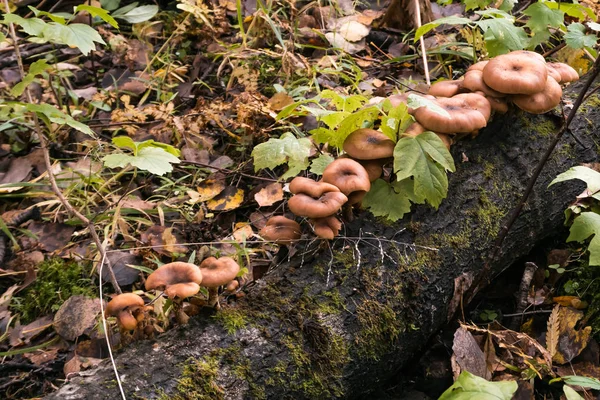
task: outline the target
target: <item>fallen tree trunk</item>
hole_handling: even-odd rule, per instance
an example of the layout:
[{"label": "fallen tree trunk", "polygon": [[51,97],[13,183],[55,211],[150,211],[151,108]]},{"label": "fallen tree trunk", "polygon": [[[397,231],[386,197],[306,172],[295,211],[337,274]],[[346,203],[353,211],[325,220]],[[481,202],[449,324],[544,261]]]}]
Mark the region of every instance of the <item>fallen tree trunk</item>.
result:
[{"label": "fallen tree trunk", "polygon": [[[345,236],[333,241],[331,250],[312,244],[275,267],[236,304],[225,307],[213,317],[194,317],[188,325],[173,330],[156,339],[131,345],[117,356],[117,364],[127,395],[148,398],[212,398],[221,399],[278,398],[282,399],[359,398],[388,379],[418,352],[436,330],[446,323],[458,276],[477,277],[491,248],[502,221],[520,196],[532,172],[558,127],[561,118],[551,114],[536,116],[512,109],[506,116],[498,116],[475,140],[462,142],[452,149],[458,169],[450,178],[449,196],[437,211],[422,206],[398,224],[387,224],[364,212],[346,228]],[[548,183],[559,173],[578,163],[597,161],[594,126],[600,123],[600,113],[594,105],[600,100],[594,94],[582,107],[571,128],[581,143],[566,135],[544,169],[524,210],[506,240],[492,271],[496,274],[530,251],[534,244],[562,226],[564,208],[583,187],[564,183],[548,189]],[[117,399],[119,394],[110,364],[106,364],[84,376],[75,378],[48,398],[55,399]],[[565,94],[566,98],[577,96],[576,86]]]}]

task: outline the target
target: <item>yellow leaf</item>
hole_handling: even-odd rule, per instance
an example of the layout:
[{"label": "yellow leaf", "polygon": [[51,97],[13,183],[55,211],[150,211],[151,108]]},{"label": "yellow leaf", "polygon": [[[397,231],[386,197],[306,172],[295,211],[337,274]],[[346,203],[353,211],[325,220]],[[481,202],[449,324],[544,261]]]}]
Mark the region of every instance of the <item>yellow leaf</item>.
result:
[{"label": "yellow leaf", "polygon": [[214,211],[227,211],[235,209],[239,207],[242,203],[244,199],[244,191],[233,186],[228,186],[218,195],[206,203],[208,209]]}]

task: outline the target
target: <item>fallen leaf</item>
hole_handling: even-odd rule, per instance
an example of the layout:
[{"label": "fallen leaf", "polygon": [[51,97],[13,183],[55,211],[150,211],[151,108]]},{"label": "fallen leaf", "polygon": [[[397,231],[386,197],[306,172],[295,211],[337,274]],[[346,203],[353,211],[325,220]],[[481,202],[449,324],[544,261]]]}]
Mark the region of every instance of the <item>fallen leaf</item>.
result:
[{"label": "fallen leaf", "polygon": [[57,333],[62,337],[68,340],[74,340],[96,325],[96,318],[100,311],[100,299],[93,299],[80,295],[72,296],[63,303],[54,317],[54,327]]},{"label": "fallen leaf", "polygon": [[30,176],[33,167],[31,163],[28,159],[22,157],[13,159],[10,164],[7,171],[3,172],[0,172],[0,193],[9,193],[20,190],[24,186],[15,186],[14,184],[28,180]]},{"label": "fallen leaf", "polygon": [[[61,249],[67,245],[76,229],[75,226],[71,226],[59,223],[53,223],[35,222],[35,221],[28,226],[31,233],[37,236],[37,241],[46,252],[52,252]],[[35,239],[29,238],[24,238],[23,241],[30,244],[35,243]]]},{"label": "fallen leaf", "polygon": [[163,226],[155,225],[148,228],[141,236],[141,241],[147,245],[152,246],[153,250],[160,254],[172,257],[174,252],[179,254],[187,252],[187,247],[177,245],[177,243],[182,242],[178,234],[173,231],[173,228],[166,228]]},{"label": "fallen leaf", "polygon": [[188,195],[190,196],[190,203],[194,204],[200,202],[204,202],[212,199],[216,196],[220,194],[226,187],[225,183],[219,180],[207,179],[199,184],[196,192],[188,191]]},{"label": "fallen leaf", "polygon": [[37,319],[34,321],[24,326],[17,323],[10,336],[10,343],[12,347],[30,343],[31,340],[52,326],[53,316],[49,315]]},{"label": "fallen leaf", "polygon": [[233,186],[228,186],[217,196],[212,199],[208,201],[206,205],[209,210],[216,211],[229,211],[237,208],[243,203],[244,197],[244,191]]},{"label": "fallen leaf", "polygon": [[[128,266],[128,264],[134,265],[138,263],[136,256],[126,251],[108,252],[107,257],[110,263],[118,284],[121,286],[129,285],[135,282],[139,279],[139,271]],[[103,270],[103,281],[108,282],[110,278],[108,268],[104,267]]]},{"label": "fallen leaf", "polygon": [[66,378],[68,378],[70,374],[74,374],[79,372],[81,368],[81,362],[78,355],[74,354],[72,358],[64,364],[63,371],[64,374]]},{"label": "fallen leaf", "polygon": [[284,92],[278,92],[269,99],[268,104],[271,109],[275,111],[279,111],[289,105],[294,103],[293,98]]},{"label": "fallen leaf", "polygon": [[449,322],[452,319],[458,307],[462,302],[463,295],[467,292],[471,285],[473,281],[473,273],[463,273],[454,279],[454,293],[448,305],[448,309],[447,316]]},{"label": "fallen leaf", "polygon": [[128,208],[140,210],[150,210],[156,208],[156,204],[155,203],[143,200],[136,196],[130,196],[122,200],[121,204],[121,208]]},{"label": "fallen leaf", "polygon": [[232,235],[234,239],[235,240],[240,243],[244,243],[247,239],[254,235],[254,233],[250,224],[246,223],[237,223],[235,229]]},{"label": "fallen leaf", "polygon": [[260,207],[268,206],[272,205],[277,202],[283,200],[283,186],[279,183],[272,183],[261,189],[261,190],[253,196]]},{"label": "fallen leaf", "polygon": [[350,42],[345,39],[341,34],[334,32],[326,32],[325,37],[329,42],[332,46],[340,49],[350,54],[354,54],[360,52],[366,48],[366,42],[363,40],[356,42]]},{"label": "fallen leaf", "polygon": [[574,359],[587,345],[590,339],[592,328],[589,326],[578,330],[575,328],[578,322],[584,316],[583,312],[575,310],[569,307],[561,307],[559,311],[559,339],[556,353],[552,359],[559,364],[564,364]]},{"label": "fallen leaf", "polygon": [[349,42],[359,42],[369,34],[370,28],[356,21],[348,21],[340,26],[338,30],[339,34],[341,34],[343,38]]},{"label": "fallen leaf", "polygon": [[452,349],[456,356],[456,360],[461,369],[468,371],[473,374],[481,377],[487,380],[490,380],[492,376],[491,372],[488,370],[485,356],[472,334],[463,327],[459,327],[455,333]]},{"label": "fallen leaf", "polygon": [[34,364],[38,366],[51,361],[55,360],[58,354],[59,348],[53,348],[46,350],[38,350],[32,353],[25,353],[24,356],[28,359]]}]

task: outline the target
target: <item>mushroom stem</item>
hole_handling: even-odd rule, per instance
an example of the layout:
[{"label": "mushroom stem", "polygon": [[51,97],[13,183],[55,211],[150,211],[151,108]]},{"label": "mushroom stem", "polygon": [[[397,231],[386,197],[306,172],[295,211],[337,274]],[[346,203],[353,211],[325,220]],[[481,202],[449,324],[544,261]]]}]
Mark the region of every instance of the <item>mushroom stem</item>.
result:
[{"label": "mushroom stem", "polygon": [[129,310],[125,310],[121,312],[120,312],[117,317],[121,325],[121,327],[125,330],[132,330],[136,328],[137,326],[137,320],[132,314]]},{"label": "mushroom stem", "polygon": [[212,307],[213,307],[217,310],[221,309],[220,308],[218,292],[218,287],[208,287],[209,297],[207,302],[207,306]]}]

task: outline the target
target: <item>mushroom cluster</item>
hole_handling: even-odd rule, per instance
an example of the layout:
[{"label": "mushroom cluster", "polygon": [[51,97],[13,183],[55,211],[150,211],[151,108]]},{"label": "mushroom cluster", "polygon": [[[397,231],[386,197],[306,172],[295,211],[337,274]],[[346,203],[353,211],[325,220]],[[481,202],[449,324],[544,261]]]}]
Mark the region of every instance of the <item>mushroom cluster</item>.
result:
[{"label": "mushroom cluster", "polygon": [[[429,95],[441,97],[435,100],[450,112],[452,108],[447,105],[456,106],[458,103],[449,101],[461,95],[466,102],[467,93],[472,102],[467,107],[471,109],[475,108],[486,116],[488,111],[483,108],[483,102],[472,95],[477,94],[486,99],[489,104],[488,108],[499,113],[505,113],[508,109],[508,103],[511,102],[525,111],[535,114],[542,114],[554,108],[559,104],[562,93],[561,84],[578,80],[579,76],[575,70],[567,64],[559,63],[547,63],[543,57],[537,53],[529,51],[514,51],[510,53],[498,56],[488,61],[479,62],[470,67],[460,80],[438,82],[431,86]],[[435,131],[440,127],[439,123],[427,125],[427,121],[432,114],[424,108],[419,108],[414,115],[416,119],[428,129]],[[486,126],[481,122],[470,122],[475,126]],[[458,130],[453,133],[462,133],[464,130]],[[464,125],[456,129],[464,129]],[[459,118],[463,119],[462,112]],[[445,125],[448,132],[449,127]]]},{"label": "mushroom cluster", "polygon": [[[443,115],[430,107],[407,108],[415,120],[401,135],[405,137],[414,137],[426,131],[434,132],[449,150],[455,137],[470,134],[474,137],[480,129],[486,126],[493,112],[507,113],[509,101],[530,113],[540,114],[549,111],[559,104],[562,94],[561,84],[576,81],[579,77],[575,70],[566,64],[558,63],[546,63],[542,55],[529,51],[515,51],[471,66],[460,80],[436,82],[425,95],[419,95],[447,112]],[[362,127],[349,134],[343,144],[344,154],[324,169],[322,180],[318,182],[304,177],[295,177],[290,184],[290,190],[294,195],[288,203],[290,209],[295,215],[310,218],[316,235],[325,239],[334,239],[342,225],[335,215],[339,210],[360,202],[370,189],[371,184],[382,175],[384,165],[392,161],[396,142],[381,131]],[[280,244],[288,244],[300,237],[299,224],[284,217],[272,217],[260,233],[264,238]],[[387,97],[393,106],[408,102],[408,94],[400,94]],[[374,104],[385,99],[373,98],[370,104]]]}]

